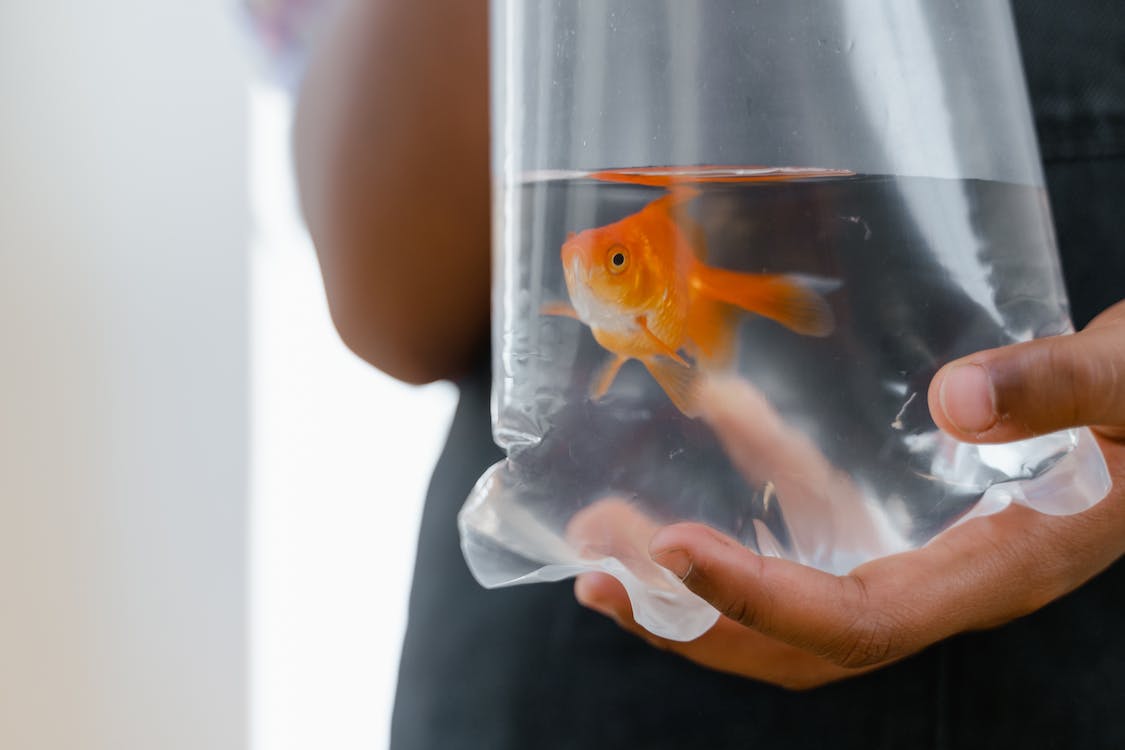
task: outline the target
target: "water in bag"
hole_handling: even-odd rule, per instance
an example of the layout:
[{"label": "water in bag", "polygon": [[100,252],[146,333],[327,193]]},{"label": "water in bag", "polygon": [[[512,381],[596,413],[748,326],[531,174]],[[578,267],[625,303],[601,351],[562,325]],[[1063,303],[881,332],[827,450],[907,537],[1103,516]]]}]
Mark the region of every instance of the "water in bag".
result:
[{"label": "water in bag", "polygon": [[[466,552],[478,578],[490,584],[562,578],[584,569],[603,569],[624,580],[641,623],[667,637],[692,637],[712,623],[716,614],[647,558],[647,541],[659,526],[681,520],[702,521],[753,549],[841,574],[867,560],[918,546],[958,521],[1020,502],[1045,512],[1079,511],[1104,495],[1095,476],[1087,492],[1055,492],[1057,483],[1081,475],[1094,456],[1085,431],[1071,430],[1009,445],[960,444],[935,428],[925,393],[939,366],[970,352],[1070,330],[1043,189],[993,181],[863,175],[802,176],[802,171],[703,169],[535,175],[514,187],[510,203],[524,220],[513,225],[525,262],[511,264],[505,319],[497,349],[496,437],[511,457],[483,478],[461,517]],[[593,331],[651,312],[655,321],[669,294],[645,294],[645,308],[633,309],[582,273],[566,284],[566,246],[585,243],[587,259],[630,287],[682,283],[666,270],[643,269],[642,244],[684,242],[701,263],[749,279],[786,279],[826,305],[827,318],[803,331],[758,300],[718,306],[733,338],[727,361],[716,363],[692,345],[690,328],[669,339],[668,326],[638,335],[663,337],[649,358]],[[760,399],[747,419],[760,428],[758,460],[735,466],[708,426],[659,374],[659,367],[683,372],[686,382],[715,373],[746,379]],[[673,236],[637,224],[666,204],[675,206],[667,218],[681,231]]]}]

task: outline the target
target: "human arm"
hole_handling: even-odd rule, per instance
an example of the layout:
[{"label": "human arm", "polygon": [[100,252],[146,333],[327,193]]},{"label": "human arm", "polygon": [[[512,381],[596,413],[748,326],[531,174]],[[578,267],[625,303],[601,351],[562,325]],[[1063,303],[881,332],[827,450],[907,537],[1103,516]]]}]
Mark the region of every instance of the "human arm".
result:
[{"label": "human arm", "polygon": [[[940,427],[961,440],[978,443],[1011,440],[1080,425],[1092,426],[1115,483],[1108,497],[1088,511],[1073,516],[1046,516],[1019,506],[957,526],[920,549],[872,561],[843,576],[834,576],[784,560],[759,556],[703,525],[681,524],[663,529],[648,547],[653,560],[680,576],[689,588],[725,614],[710,632],[688,644],[654,638],[636,625],[623,592],[611,578],[584,575],[575,587],[578,598],[653,643],[710,667],[793,688],[809,688],[883,666],[958,632],[993,627],[1029,613],[1081,585],[1125,553],[1125,303],[1121,302],[1099,316],[1080,334],[1034,341],[972,355],[945,366],[934,379],[929,394],[931,412]],[[738,417],[746,394],[733,382],[710,392],[705,414],[736,461],[757,425]],[[968,379],[952,377],[965,364],[971,367]]]},{"label": "human arm", "polygon": [[344,342],[360,356],[398,379],[418,383],[459,375],[469,367],[487,332],[489,289],[489,210],[487,83],[487,3],[483,0],[428,0],[414,3],[389,0],[347,0],[332,19],[314,54],[298,102],[294,136],[301,205],[319,257],[332,318]]}]

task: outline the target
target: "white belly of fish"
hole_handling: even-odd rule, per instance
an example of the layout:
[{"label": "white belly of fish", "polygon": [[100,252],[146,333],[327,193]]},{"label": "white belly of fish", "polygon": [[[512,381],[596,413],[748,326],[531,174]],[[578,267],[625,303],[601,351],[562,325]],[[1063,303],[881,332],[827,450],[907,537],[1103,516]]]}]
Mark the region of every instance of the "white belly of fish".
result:
[{"label": "white belly of fish", "polygon": [[601,299],[594,294],[588,285],[581,282],[581,271],[575,262],[567,275],[567,284],[572,304],[579,318],[590,327],[614,334],[639,334],[641,329],[636,322],[639,311],[627,309],[618,304]]}]

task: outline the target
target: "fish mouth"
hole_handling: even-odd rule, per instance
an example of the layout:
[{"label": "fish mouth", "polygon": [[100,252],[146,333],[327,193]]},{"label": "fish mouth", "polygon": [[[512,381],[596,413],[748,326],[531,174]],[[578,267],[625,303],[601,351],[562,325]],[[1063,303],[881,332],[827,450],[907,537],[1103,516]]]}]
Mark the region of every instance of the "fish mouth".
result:
[{"label": "fish mouth", "polygon": [[589,289],[589,275],[588,270],[584,268],[579,254],[572,252],[569,257],[564,263],[564,272],[572,303],[580,319],[587,322],[590,318],[594,301]]},{"label": "fish mouth", "polygon": [[564,250],[563,259],[563,269],[568,287],[573,290],[576,287],[588,285],[590,278],[589,270],[583,265],[581,254],[573,249]]},{"label": "fish mouth", "polygon": [[589,274],[584,271],[580,257],[577,253],[573,253],[568,264],[568,274],[576,281],[584,283],[589,282]]},{"label": "fish mouth", "polygon": [[561,258],[564,268],[571,269],[579,258],[579,254],[577,250],[570,241],[563,245],[561,252]]}]

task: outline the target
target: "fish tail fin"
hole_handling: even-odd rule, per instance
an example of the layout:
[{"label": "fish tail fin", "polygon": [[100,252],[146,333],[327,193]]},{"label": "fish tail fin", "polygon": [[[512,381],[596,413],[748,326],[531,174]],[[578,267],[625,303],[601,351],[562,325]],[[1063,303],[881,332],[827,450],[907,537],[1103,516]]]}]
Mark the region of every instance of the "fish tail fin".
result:
[{"label": "fish tail fin", "polygon": [[835,328],[833,313],[826,300],[813,287],[832,287],[833,283],[811,277],[794,275],[741,273],[698,264],[693,273],[693,286],[702,295],[772,319],[798,333],[813,336],[828,336]]},{"label": "fish tail fin", "polygon": [[709,297],[699,296],[691,304],[686,324],[685,345],[692,357],[699,363],[705,365],[709,369],[726,369],[733,363],[736,354],[738,315],[736,310],[729,304],[717,301]]},{"label": "fish tail fin", "polygon": [[698,416],[700,412],[698,402],[699,373],[697,369],[680,364],[663,357],[646,357],[642,362],[676,407],[687,416],[693,418]]}]

